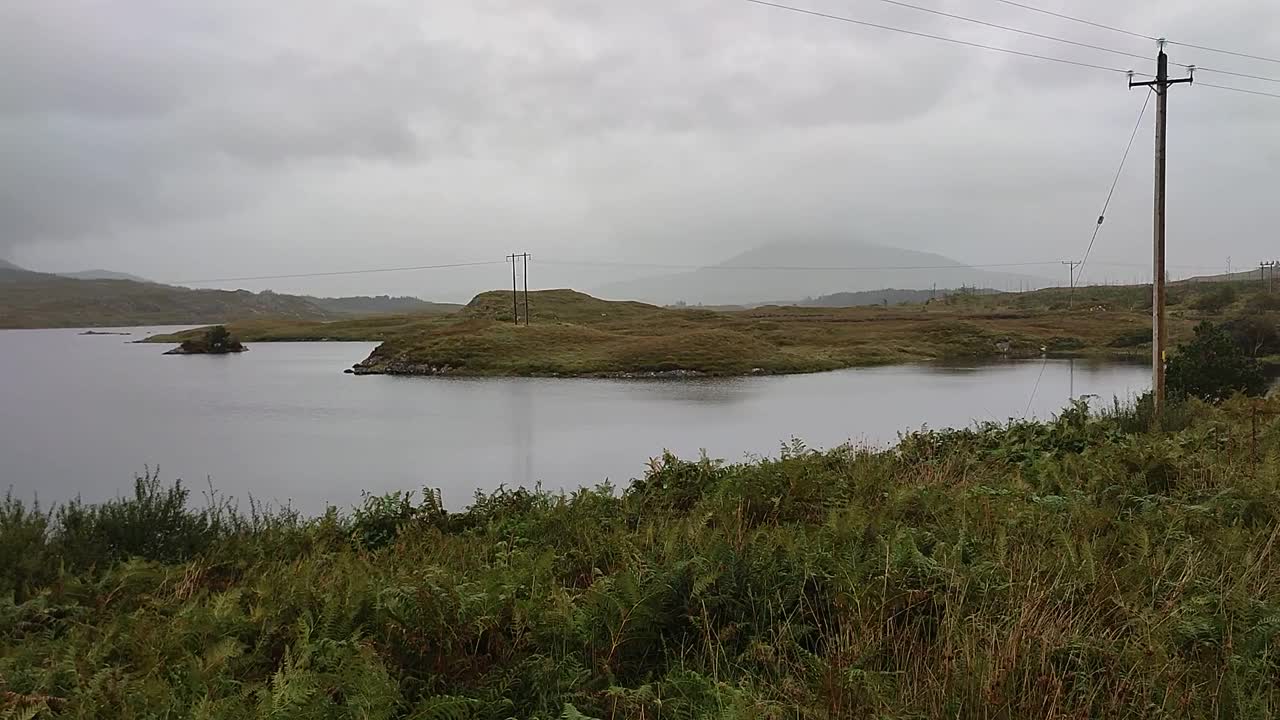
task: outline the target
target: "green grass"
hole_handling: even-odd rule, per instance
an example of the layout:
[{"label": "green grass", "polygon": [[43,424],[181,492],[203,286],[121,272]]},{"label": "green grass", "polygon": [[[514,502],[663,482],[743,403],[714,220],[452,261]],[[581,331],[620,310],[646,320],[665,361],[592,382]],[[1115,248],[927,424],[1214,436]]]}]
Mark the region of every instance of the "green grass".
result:
[{"label": "green grass", "polygon": [[[528,326],[512,324],[511,294],[497,291],[479,295],[458,314],[444,317],[402,316],[320,323],[265,320],[230,324],[231,331],[246,342],[288,340],[362,340],[383,342],[360,367],[362,371],[401,374],[523,375],[617,375],[684,372],[712,375],[810,372],[856,366],[953,358],[1032,357],[1042,352],[1123,358],[1149,355],[1150,313],[1081,293],[1075,309],[1058,308],[1057,291],[1001,296],[953,296],[942,302],[914,306],[839,308],[764,307],[739,311],[657,307],[633,302],[609,302],[568,290],[531,292],[529,302],[532,321]],[[1171,337],[1175,342],[1186,337],[1202,313],[1171,314]],[[164,342],[178,342],[191,336],[193,331],[151,339]],[[1135,294],[1132,289],[1105,289],[1119,298]]]},{"label": "green grass", "polygon": [[1154,433],[1141,412],[1121,410],[1098,417],[1071,407],[1057,420],[907,434],[894,449],[812,451],[795,442],[773,459],[740,464],[658,457],[645,477],[620,494],[608,486],[561,495],[522,489],[480,494],[465,512],[446,512],[434,493],[372,497],[357,510],[304,518],[291,513],[237,512],[223,500],[193,511],[183,490],[143,479],[135,496],[94,507],[75,504],[44,513],[10,499],[0,505],[0,717],[135,718],[646,718],[1266,718],[1280,713],[1280,415],[1280,404],[1234,400],[1221,407],[1180,405]]}]

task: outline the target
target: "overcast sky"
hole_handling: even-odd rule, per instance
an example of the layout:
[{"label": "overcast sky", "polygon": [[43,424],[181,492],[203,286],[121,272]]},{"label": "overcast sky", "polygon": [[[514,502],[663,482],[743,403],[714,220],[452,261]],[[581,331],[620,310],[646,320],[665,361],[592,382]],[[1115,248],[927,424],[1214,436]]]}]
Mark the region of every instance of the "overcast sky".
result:
[{"label": "overcast sky", "polygon": [[[1146,92],[1127,90],[1124,75],[999,54],[727,0],[363,0],[354,3],[323,0],[9,0],[0,11],[0,257],[51,272],[105,266],[166,282],[500,259],[511,251],[534,253],[531,284],[588,287],[625,272],[537,264],[562,259],[698,264],[717,262],[754,243],[792,238],[886,242],[979,264],[1066,258],[1081,255]],[[1170,98],[1169,263],[1239,269],[1280,254],[1280,99],[1179,85]],[[1134,2],[1026,0],[1032,4],[1171,39],[1280,56],[1280,3],[1248,0]],[[1150,244],[1152,116],[1147,115],[1094,254],[1093,280],[1149,277],[1149,271],[1101,262],[1147,264]],[[867,0],[794,0],[791,4],[886,24],[1119,68],[1150,72],[1153,63],[1001,32]],[[450,299],[507,282],[503,266],[344,277],[228,283],[223,286],[332,294],[392,292]],[[914,0],[917,4],[1151,56],[1155,43],[1051,18],[990,0]],[[1173,61],[1280,77],[1280,65],[1174,47]],[[1280,84],[1204,73],[1203,81],[1280,93]]]}]

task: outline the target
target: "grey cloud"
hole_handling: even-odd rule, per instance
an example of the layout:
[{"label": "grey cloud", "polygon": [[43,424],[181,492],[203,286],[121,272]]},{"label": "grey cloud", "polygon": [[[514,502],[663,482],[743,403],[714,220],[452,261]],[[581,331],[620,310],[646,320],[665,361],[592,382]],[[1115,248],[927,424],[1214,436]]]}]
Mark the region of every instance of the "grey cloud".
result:
[{"label": "grey cloud", "polygon": [[[769,237],[884,239],[977,263],[1070,254],[1094,218],[1141,101],[1121,76],[953,46],[727,0],[670,0],[623,4],[583,0],[382,0],[373,3],[235,0],[207,3],[57,1],[0,6],[0,65],[16,71],[0,74],[0,253],[39,263],[113,266],[169,280],[201,275],[250,275],[504,255],[515,242],[537,254],[710,262]],[[1171,240],[1182,257],[1206,263],[1226,246],[1243,255],[1265,251],[1255,229],[1280,221],[1269,195],[1280,147],[1274,128],[1280,102],[1196,88],[1179,90],[1171,122],[1177,164],[1170,191],[1182,201]],[[1186,0],[1125,6],[1090,0],[1046,7],[1207,43],[1263,50],[1280,42],[1280,7],[1239,0],[1207,6]],[[860,0],[804,0],[805,7],[1016,49],[1128,68],[1133,62]],[[1100,254],[1141,261],[1149,214],[1149,126],[1122,181]],[[938,8],[1147,54],[1150,44],[979,0],[937,0]],[[456,281],[386,276],[351,280],[351,291],[427,292]],[[1187,62],[1270,70],[1178,49]],[[1196,243],[1209,232],[1230,241]]]}]

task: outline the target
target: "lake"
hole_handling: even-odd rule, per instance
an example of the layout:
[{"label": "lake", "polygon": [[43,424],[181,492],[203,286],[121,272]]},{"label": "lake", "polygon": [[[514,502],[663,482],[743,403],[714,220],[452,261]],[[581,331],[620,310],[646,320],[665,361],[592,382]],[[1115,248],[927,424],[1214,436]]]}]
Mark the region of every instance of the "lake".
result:
[{"label": "lake", "polygon": [[647,459],[668,449],[686,458],[705,450],[712,457],[738,461],[750,455],[773,455],[795,436],[811,447],[832,447],[846,442],[887,444],[908,428],[966,426],[976,421],[1053,415],[1075,395],[1128,398],[1149,388],[1149,370],[1144,366],[1057,359],[962,365],[925,364],[839,371],[812,375],[702,380],[494,379],[358,377],[341,373],[372,350],[371,343],[259,343],[237,356],[163,356],[166,347],[128,342],[161,329],[127,329],[133,336],[81,336],[77,330],[0,330],[0,486],[27,500],[37,495],[45,504],[80,496],[94,502],[130,491],[134,475],[157,465],[164,480],[181,478],[197,492],[209,486],[236,497],[289,503],[308,513],[359,502],[362,490],[377,492],[439,486],[449,507],[464,507],[476,489],[541,483],[548,488],[572,488],[610,480],[620,485],[644,473]]}]

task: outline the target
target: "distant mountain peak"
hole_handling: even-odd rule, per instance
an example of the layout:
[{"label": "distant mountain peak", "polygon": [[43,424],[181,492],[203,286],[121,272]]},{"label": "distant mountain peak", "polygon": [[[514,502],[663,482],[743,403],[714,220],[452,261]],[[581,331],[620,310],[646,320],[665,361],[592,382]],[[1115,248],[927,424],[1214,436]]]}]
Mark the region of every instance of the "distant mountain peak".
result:
[{"label": "distant mountain peak", "polygon": [[1030,289],[1051,285],[1051,281],[1038,277],[985,270],[933,252],[899,248],[862,241],[835,241],[822,238],[770,242],[747,250],[714,265],[691,271],[613,283],[597,289],[595,294],[608,299],[640,301],[659,304],[685,303],[711,305],[738,305],[765,302],[788,302],[826,295],[898,288],[905,290],[927,290],[937,288],[979,287],[1000,290]]}]

